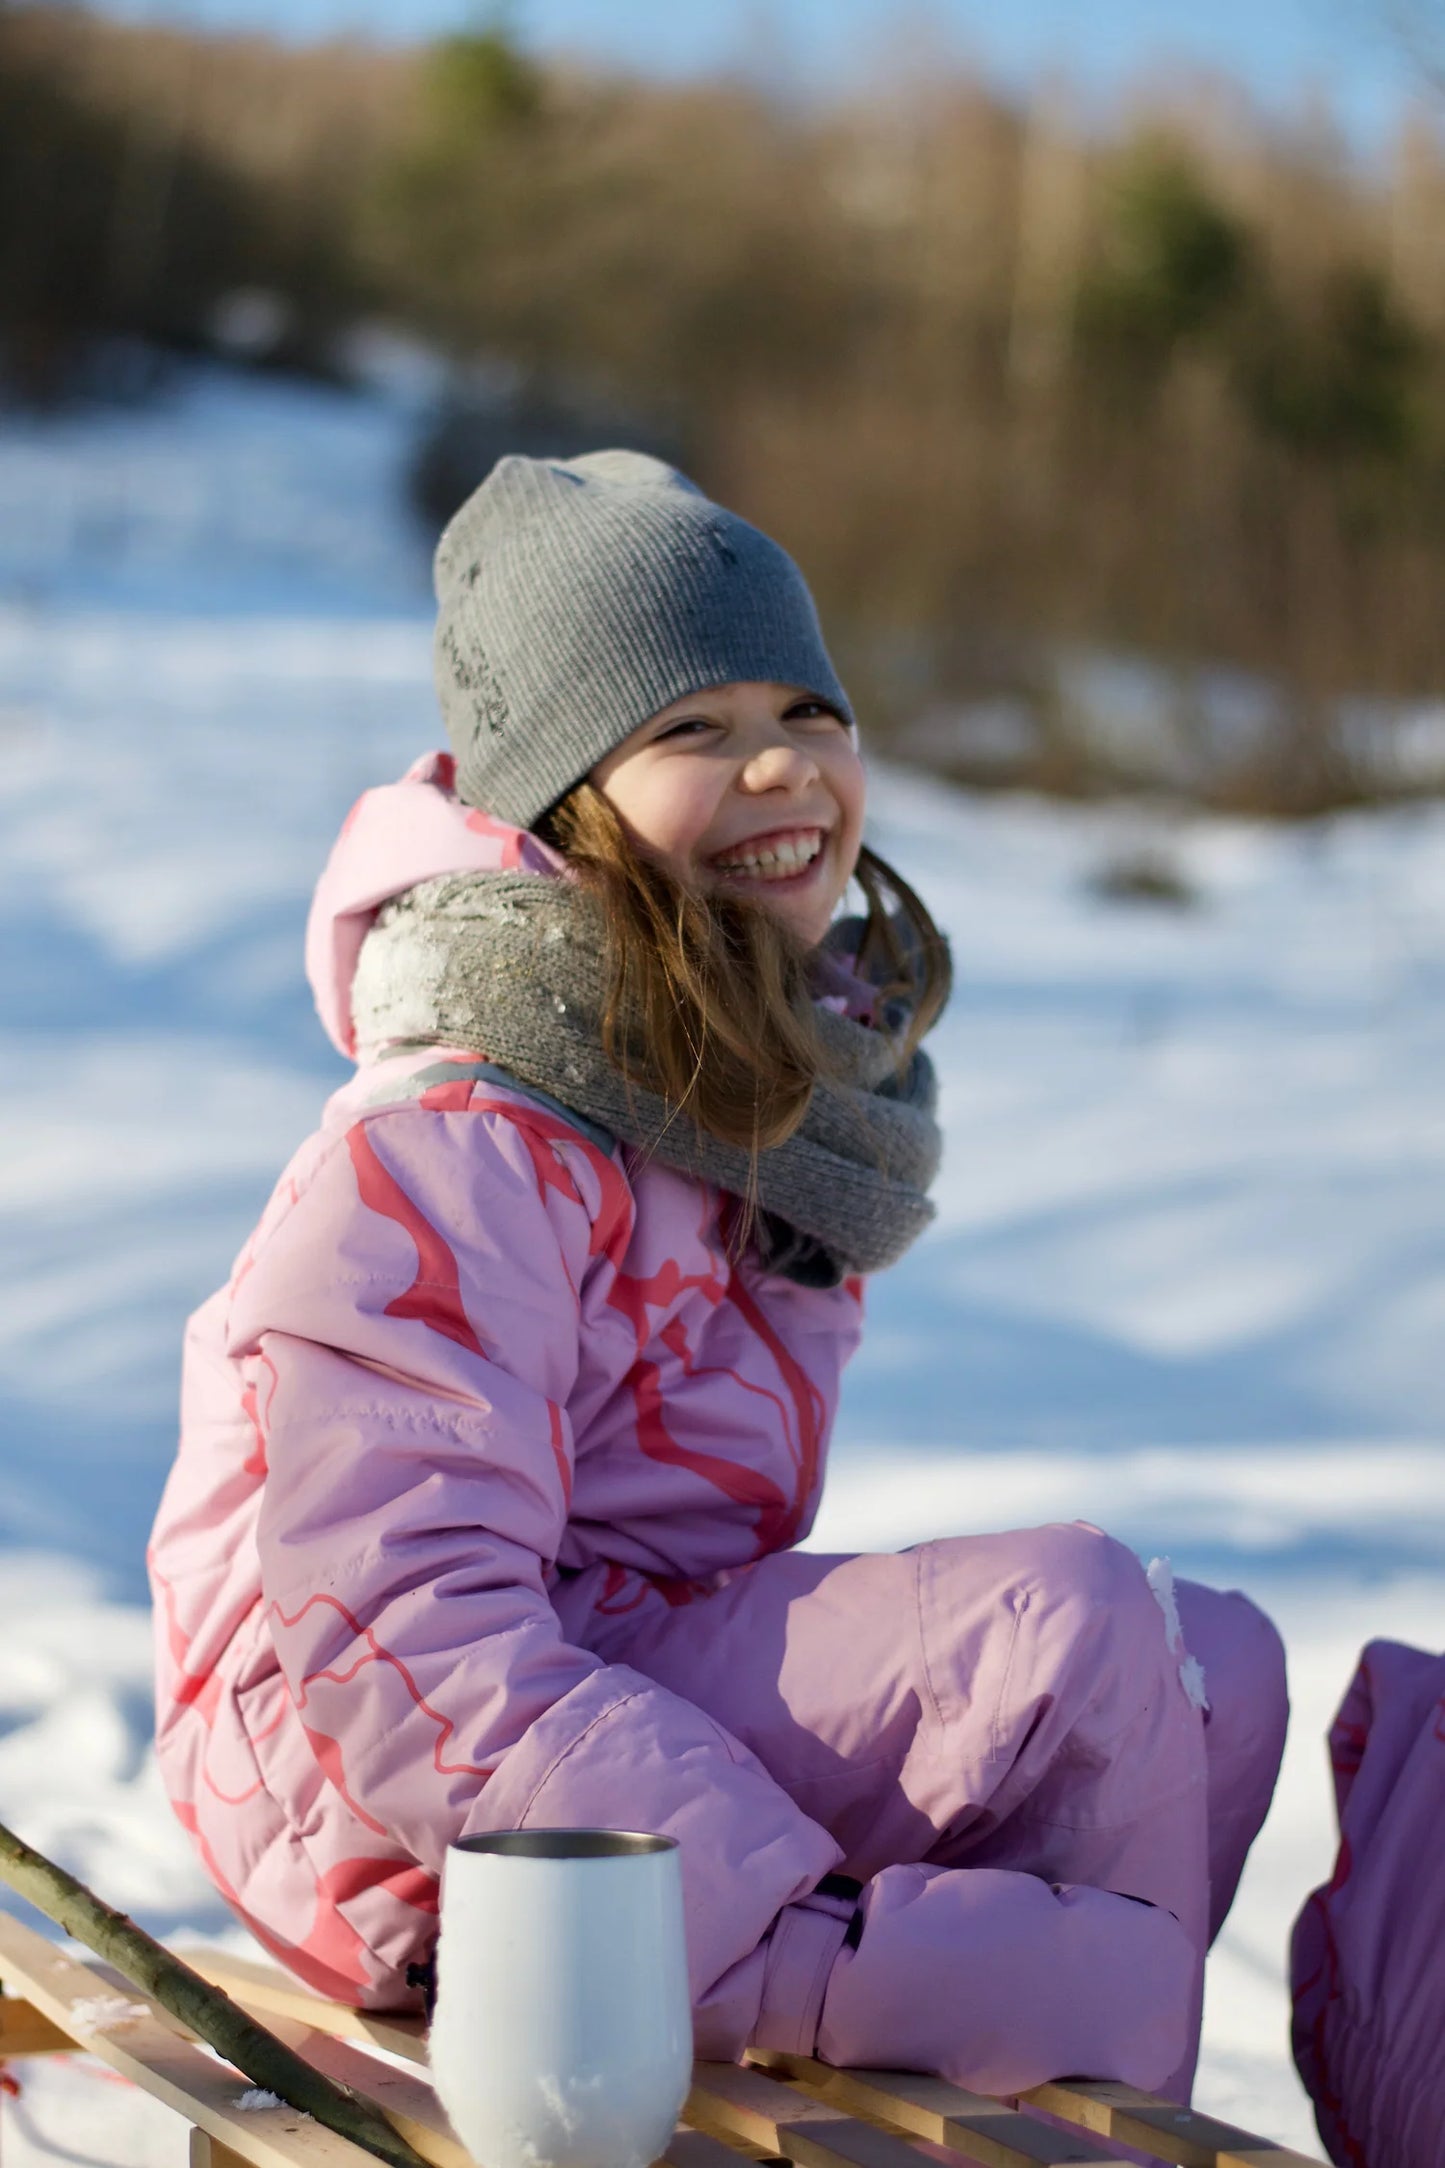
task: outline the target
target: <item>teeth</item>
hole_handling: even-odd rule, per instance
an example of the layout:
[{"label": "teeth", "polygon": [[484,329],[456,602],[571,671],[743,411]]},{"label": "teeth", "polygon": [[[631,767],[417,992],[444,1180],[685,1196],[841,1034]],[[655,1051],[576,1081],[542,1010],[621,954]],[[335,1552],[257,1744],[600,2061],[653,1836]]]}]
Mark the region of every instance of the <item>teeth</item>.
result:
[{"label": "teeth", "polygon": [[819,835],[805,841],[785,838],[775,844],[747,855],[719,861],[720,870],[762,873],[800,869],[811,863],[821,850],[823,841]]}]

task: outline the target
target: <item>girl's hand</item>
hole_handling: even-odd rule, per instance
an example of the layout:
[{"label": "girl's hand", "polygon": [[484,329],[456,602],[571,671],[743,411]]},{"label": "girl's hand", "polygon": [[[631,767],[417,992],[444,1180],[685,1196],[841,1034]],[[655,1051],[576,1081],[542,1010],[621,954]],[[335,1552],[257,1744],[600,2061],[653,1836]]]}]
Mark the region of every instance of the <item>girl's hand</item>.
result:
[{"label": "girl's hand", "polygon": [[1184,2061],[1198,2010],[1200,1956],[1172,1914],[1134,1899],[1087,1886],[1055,1885],[1018,1871],[911,1866],[887,1868],[864,1890],[862,1938],[835,1958],[824,1997],[815,2052],[833,2064],[925,2070],[987,2095],[1009,2095],[1066,2074],[1113,2079],[1156,2091]]}]

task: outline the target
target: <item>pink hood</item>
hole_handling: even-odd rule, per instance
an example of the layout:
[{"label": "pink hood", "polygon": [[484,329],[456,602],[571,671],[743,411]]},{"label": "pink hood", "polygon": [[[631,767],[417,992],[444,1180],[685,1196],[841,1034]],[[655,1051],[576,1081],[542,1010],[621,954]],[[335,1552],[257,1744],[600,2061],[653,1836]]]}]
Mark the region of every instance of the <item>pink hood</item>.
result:
[{"label": "pink hood", "polygon": [[362,944],[380,906],[417,884],[452,873],[518,871],[537,874],[566,872],[566,860],[538,837],[465,804],[456,796],[452,755],[435,750],[420,757],[399,781],[365,791],[348,814],[315,890],[306,931],[306,971],[321,1019],[330,1039],[344,1055],[356,1056],[350,991]]}]

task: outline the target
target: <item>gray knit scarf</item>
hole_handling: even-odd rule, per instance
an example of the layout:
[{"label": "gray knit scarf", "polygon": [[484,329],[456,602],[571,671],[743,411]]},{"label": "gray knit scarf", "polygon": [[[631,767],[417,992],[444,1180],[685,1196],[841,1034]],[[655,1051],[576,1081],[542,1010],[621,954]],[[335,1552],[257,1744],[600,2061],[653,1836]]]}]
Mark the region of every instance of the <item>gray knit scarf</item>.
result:
[{"label": "gray knit scarf", "polygon": [[[402,1047],[468,1049],[665,1164],[740,1196],[748,1192],[749,1154],[705,1132],[640,1085],[630,1086],[602,1051],[599,1022],[606,994],[601,908],[579,883],[552,875],[470,873],[425,882],[384,907],[363,946],[351,994],[360,1059]],[[875,1271],[901,1257],[934,1215],[927,1195],[940,1158],[933,1067],[919,1048],[900,1082],[892,1036],[820,1006],[820,1033],[840,1075],[816,1083],[803,1122],[790,1139],[759,1154],[757,1243],[764,1267],[810,1286],[835,1286],[847,1273]],[[845,953],[858,921],[834,927],[824,948]]]}]

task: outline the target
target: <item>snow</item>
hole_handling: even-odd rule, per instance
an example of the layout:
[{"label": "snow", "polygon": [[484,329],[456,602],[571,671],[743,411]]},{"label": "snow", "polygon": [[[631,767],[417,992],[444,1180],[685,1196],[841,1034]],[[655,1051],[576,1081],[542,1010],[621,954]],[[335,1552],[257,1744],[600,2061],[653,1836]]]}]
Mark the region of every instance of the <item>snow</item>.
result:
[{"label": "snow", "polygon": [[1147,1580],[1164,1617],[1167,1648],[1179,1656],[1178,1675],[1189,1705],[1208,1711],[1210,1706],[1205,1672],[1199,1660],[1185,1648],[1171,1560],[1157,1556],[1149,1562],[1146,1571]]},{"label": "snow", "polygon": [[82,2034],[106,2032],[151,2018],[152,2013],[149,2003],[130,2001],[116,1996],[101,1996],[92,1998],[84,1998],[69,2005],[68,2017],[71,2025]]},{"label": "snow", "polygon": [[[1296,1716],[1279,1795],[1212,1967],[1198,2101],[1311,2153],[1319,2148],[1286,2052],[1288,1924],[1334,1849],[1322,1733],[1366,1637],[1440,1645],[1445,1607],[1445,1210],[1445,809],[1356,814],[1300,830],[965,795],[881,766],[873,775],[873,840],[922,889],[953,938],[960,991],[935,1037],[948,1142],[936,1226],[902,1264],[870,1285],[870,1332],[848,1379],[816,1548],[888,1548],[928,1536],[1083,1516],[1186,1574],[1248,1588],[1278,1619],[1289,1649]],[[223,1278],[275,1175],[341,1071],[309,1010],[300,935],[309,889],[349,802],[440,737],[430,688],[425,553],[397,490],[410,420],[404,405],[195,371],[163,406],[0,430],[0,1166],[0,1816],[168,1938],[239,1934],[165,1808],[151,1756],[143,1543],[171,1450],[181,1320]],[[80,2057],[24,2066],[25,2099],[0,2106],[8,2168],[61,2158],[181,2163],[180,2124]],[[1101,869],[1142,850],[1166,855],[1196,892],[1192,910],[1118,904],[1096,894]]]}]

